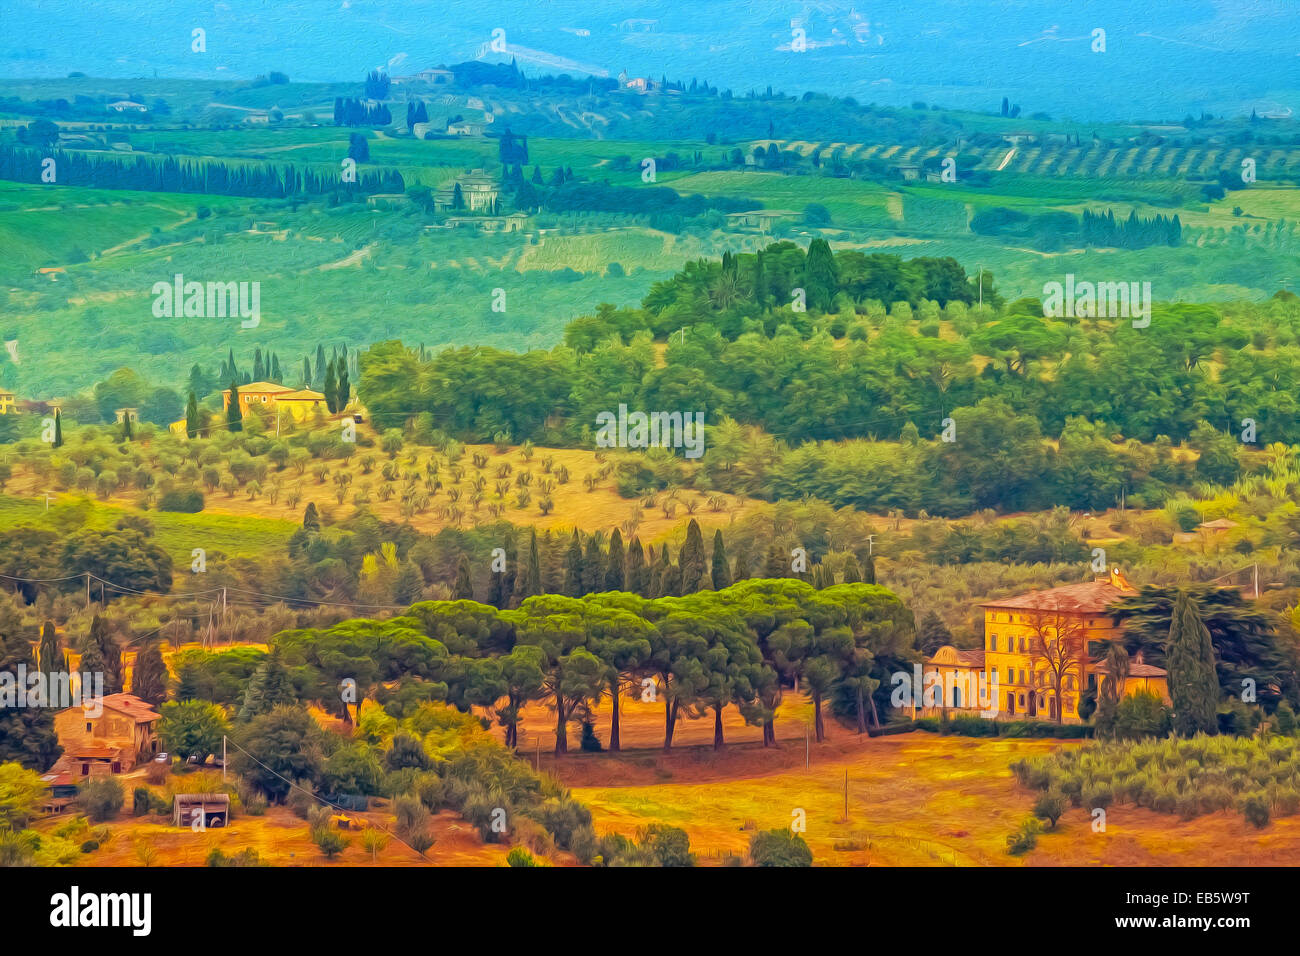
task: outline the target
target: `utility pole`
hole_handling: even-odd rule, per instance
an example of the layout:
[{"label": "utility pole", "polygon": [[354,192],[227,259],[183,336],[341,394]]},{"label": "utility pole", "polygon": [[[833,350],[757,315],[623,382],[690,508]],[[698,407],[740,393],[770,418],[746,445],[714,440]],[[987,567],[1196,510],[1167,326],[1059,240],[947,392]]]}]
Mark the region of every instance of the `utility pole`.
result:
[{"label": "utility pole", "polygon": [[227,778],[227,772],[226,768],[227,762],[227,736],[223,734],[222,749],[222,781],[225,785]]},{"label": "utility pole", "polygon": [[86,609],[89,610],[90,604],[90,573],[86,571]]},{"label": "utility pole", "polygon": [[1258,563],[1253,564],[1253,572],[1254,594],[1255,599],[1258,599],[1260,595],[1258,568]]}]

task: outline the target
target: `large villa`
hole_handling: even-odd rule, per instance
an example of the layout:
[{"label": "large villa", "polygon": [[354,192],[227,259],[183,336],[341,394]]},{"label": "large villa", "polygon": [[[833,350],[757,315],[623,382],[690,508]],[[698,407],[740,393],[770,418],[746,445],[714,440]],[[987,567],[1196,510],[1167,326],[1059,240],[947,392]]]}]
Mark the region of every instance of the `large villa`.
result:
[{"label": "large villa", "polygon": [[[1105,578],[1017,595],[984,603],[984,648],[964,649],[944,645],[925,661],[923,673],[928,686],[936,676],[944,696],[939,706],[920,706],[927,701],[917,701],[919,716],[996,711],[999,718],[1060,720],[1066,723],[1080,723],[1079,705],[1084,690],[1098,687],[1107,676],[1102,659],[1106,643],[1121,638],[1123,628],[1107,610],[1112,604],[1137,592],[1116,567]],[[1143,662],[1139,656],[1131,661],[1122,696],[1150,690],[1168,700],[1166,670]],[[987,699],[994,686],[998,695],[996,702]]]}]

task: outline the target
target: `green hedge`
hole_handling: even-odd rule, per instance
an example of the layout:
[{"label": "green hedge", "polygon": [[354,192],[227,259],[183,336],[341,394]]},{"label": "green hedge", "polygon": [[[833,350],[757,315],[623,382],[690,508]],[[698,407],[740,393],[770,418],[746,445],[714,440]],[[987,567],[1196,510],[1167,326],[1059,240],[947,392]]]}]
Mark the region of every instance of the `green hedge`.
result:
[{"label": "green hedge", "polygon": [[1000,721],[968,715],[956,715],[946,721],[936,717],[922,718],[913,722],[909,728],[945,735],[955,735],[973,737],[1042,738],[1074,739],[1091,738],[1093,734],[1093,727],[1089,725],[1075,724],[1060,725],[1045,721]]}]

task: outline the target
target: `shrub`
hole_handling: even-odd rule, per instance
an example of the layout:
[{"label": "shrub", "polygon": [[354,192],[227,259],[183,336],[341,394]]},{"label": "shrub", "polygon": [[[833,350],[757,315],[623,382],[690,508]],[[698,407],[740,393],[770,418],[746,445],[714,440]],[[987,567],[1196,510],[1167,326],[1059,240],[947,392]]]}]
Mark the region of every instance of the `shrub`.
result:
[{"label": "shrub", "polygon": [[1267,794],[1261,791],[1255,791],[1242,798],[1240,806],[1241,812],[1248,823],[1257,828],[1262,828],[1268,826],[1270,819],[1270,805]]},{"label": "shrub", "polygon": [[1059,791],[1047,790],[1040,794],[1034,805],[1033,811],[1035,818],[1049,820],[1049,828],[1054,829],[1059,819],[1066,810],[1067,800],[1064,794]]},{"label": "shrub", "polygon": [[1028,852],[1036,846],[1038,836],[1042,831],[1042,826],[1038,819],[1032,817],[1025,820],[1017,831],[1009,835],[1006,840],[1007,846],[1007,851],[1010,855],[1019,856]]},{"label": "shrub", "polygon": [[508,852],[507,857],[507,865],[511,867],[536,867],[540,865],[529,851],[521,847],[515,847]]},{"label": "shrub", "polygon": [[749,855],[755,866],[763,867],[811,867],[813,858],[811,850],[802,837],[786,829],[775,829],[756,833],[751,839],[749,847]]},{"label": "shrub", "polygon": [[125,800],[123,788],[119,781],[111,777],[87,780],[78,797],[79,805],[93,821],[100,822],[114,818],[121,809]]},{"label": "shrub", "polygon": [[157,510],[165,512],[190,513],[197,513],[203,511],[205,502],[203,494],[197,488],[177,488],[164,493],[158,500]]},{"label": "shrub", "polygon": [[1142,692],[1127,696],[1120,701],[1117,707],[1114,726],[1115,736],[1122,740],[1135,740],[1150,737],[1164,738],[1169,735],[1172,724],[1172,716],[1170,710],[1158,695],[1150,692]]}]

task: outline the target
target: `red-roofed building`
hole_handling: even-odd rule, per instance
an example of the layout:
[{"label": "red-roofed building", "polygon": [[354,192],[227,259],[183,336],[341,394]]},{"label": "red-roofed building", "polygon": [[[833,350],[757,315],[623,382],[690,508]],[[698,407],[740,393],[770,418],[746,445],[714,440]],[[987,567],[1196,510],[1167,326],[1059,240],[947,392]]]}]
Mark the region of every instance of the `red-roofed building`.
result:
[{"label": "red-roofed building", "polygon": [[[916,703],[923,716],[945,711],[976,713],[996,710],[999,719],[1030,718],[1079,723],[1079,704],[1085,689],[1098,687],[1105,676],[1103,662],[1090,654],[1090,646],[1121,639],[1123,626],[1108,612],[1111,605],[1137,592],[1116,567],[1107,577],[992,600],[984,603],[984,648],[964,651],[946,645],[926,660],[923,671],[928,684],[936,674],[944,690],[938,706],[923,708],[924,697]],[[1123,694],[1152,691],[1168,700],[1165,670],[1137,660],[1131,663]],[[996,685],[997,701],[987,699]]]},{"label": "red-roofed building", "polygon": [[139,761],[150,759],[157,751],[156,726],[160,716],[148,703],[130,694],[120,693],[105,696],[82,706],[68,708],[55,715],[55,730],[64,753],[51,772],[67,771],[79,776],[127,772]]}]

